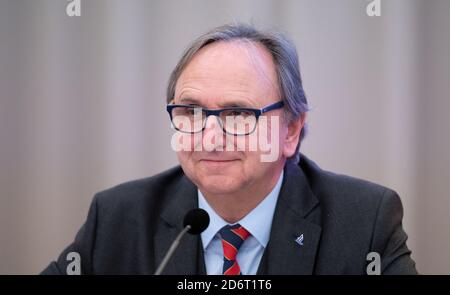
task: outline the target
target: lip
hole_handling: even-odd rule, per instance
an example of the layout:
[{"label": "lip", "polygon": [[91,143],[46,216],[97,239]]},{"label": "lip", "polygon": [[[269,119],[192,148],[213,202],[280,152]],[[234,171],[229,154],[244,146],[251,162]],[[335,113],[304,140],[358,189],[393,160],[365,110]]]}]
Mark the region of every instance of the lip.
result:
[{"label": "lip", "polygon": [[199,161],[214,162],[229,162],[236,161],[239,159],[231,159],[227,160],[223,159],[202,159]]},{"label": "lip", "polygon": [[204,159],[200,160],[201,163],[209,168],[223,168],[233,163],[238,161],[238,159],[225,160],[219,159]]}]

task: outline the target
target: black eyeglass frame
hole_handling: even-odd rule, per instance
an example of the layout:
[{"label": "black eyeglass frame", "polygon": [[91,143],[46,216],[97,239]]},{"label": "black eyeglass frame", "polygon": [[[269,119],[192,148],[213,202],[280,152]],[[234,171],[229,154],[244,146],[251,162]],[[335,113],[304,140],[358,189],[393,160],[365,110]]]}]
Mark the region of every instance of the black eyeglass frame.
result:
[{"label": "black eyeglass frame", "polygon": [[[219,123],[225,133],[236,136],[245,136],[250,134],[254,132],[256,128],[258,121],[259,117],[263,114],[273,110],[282,108],[284,105],[284,101],[279,101],[272,104],[266,106],[260,109],[254,108],[233,107],[218,109],[208,109],[197,106],[192,105],[178,104],[170,104],[166,106],[166,109],[169,114],[171,122],[176,131],[189,134],[193,134],[201,132],[205,129],[206,125],[207,118],[212,115],[219,117]],[[223,125],[222,119],[220,118],[220,114],[224,111],[242,111],[253,112],[255,116],[256,120],[254,128],[250,132],[243,134],[236,134],[228,132]],[[173,124],[172,110],[178,107],[187,107],[195,109],[201,109],[202,111],[206,116],[201,130],[192,132],[183,131],[179,129]]]}]

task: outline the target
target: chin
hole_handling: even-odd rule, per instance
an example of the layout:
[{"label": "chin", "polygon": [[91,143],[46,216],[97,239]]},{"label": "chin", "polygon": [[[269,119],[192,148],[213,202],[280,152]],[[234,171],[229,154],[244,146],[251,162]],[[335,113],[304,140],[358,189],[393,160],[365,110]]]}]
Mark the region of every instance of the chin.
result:
[{"label": "chin", "polygon": [[229,194],[234,192],[238,190],[242,187],[243,183],[243,179],[239,179],[239,178],[235,176],[219,175],[207,175],[199,177],[199,186],[204,190],[210,193],[215,194]]}]

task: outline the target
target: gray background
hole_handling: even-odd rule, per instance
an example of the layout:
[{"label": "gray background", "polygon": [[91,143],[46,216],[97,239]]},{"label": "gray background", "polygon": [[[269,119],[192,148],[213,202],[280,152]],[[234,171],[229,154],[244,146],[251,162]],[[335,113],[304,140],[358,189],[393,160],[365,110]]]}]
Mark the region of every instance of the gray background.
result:
[{"label": "gray background", "polygon": [[69,18],[65,12],[66,0],[0,0],[0,274],[30,274],[39,272],[70,242],[86,217],[88,207],[94,193],[125,181],[152,175],[178,163],[170,145],[172,132],[165,109],[165,88],[168,76],[187,44],[198,35],[215,26],[234,21],[243,21],[266,27],[275,27],[287,33],[298,47],[305,89],[312,109],[309,115],[310,133],[301,149],[324,168],[381,183],[398,191],[405,207],[404,225],[410,237],[409,243],[420,272],[430,274],[450,274],[450,204],[449,193],[450,171],[450,0],[381,0],[381,17],[366,16],[366,0],[256,1],[193,1],[81,0],[82,16]]}]

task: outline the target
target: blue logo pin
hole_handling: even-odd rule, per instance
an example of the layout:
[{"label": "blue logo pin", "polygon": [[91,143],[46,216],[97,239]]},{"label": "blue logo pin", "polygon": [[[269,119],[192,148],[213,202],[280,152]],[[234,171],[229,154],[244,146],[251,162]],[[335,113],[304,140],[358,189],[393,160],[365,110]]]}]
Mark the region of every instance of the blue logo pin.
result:
[{"label": "blue logo pin", "polygon": [[302,234],[296,238],[295,241],[295,242],[301,246],[303,246],[304,239],[304,235]]}]

